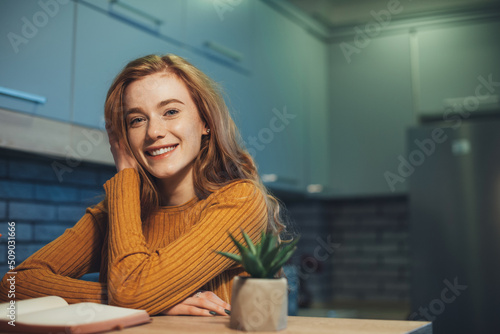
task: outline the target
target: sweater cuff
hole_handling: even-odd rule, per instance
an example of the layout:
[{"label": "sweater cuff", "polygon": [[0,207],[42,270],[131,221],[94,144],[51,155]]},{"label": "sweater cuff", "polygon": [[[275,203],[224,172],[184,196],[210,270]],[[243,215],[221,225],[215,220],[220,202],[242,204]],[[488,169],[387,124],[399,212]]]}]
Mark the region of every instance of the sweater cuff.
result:
[{"label": "sweater cuff", "polygon": [[117,194],[114,190],[122,190],[117,188],[135,189],[139,187],[140,179],[139,174],[137,170],[133,168],[126,168],[116,174],[103,185],[105,191],[108,196],[112,195],[111,192],[114,192],[115,197]]}]

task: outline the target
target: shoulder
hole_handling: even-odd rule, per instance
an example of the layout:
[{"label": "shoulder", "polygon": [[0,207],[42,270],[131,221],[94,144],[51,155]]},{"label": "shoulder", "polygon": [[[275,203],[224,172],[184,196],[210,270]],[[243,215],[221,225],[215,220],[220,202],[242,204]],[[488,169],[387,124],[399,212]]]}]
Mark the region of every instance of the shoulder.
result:
[{"label": "shoulder", "polygon": [[251,200],[264,201],[264,195],[257,185],[253,182],[249,180],[236,180],[222,187],[210,195],[208,199],[223,199],[231,201],[239,201],[243,200],[246,201]]},{"label": "shoulder", "polygon": [[225,225],[228,230],[233,231],[242,227],[246,231],[258,231],[258,234],[266,228],[268,220],[268,208],[265,195],[259,186],[249,180],[236,180],[222,187],[210,195],[200,206],[200,215],[207,217],[212,217],[211,222],[217,225]]},{"label": "shoulder", "polygon": [[266,194],[264,194],[260,187],[250,180],[236,180],[220,188],[211,194],[204,200],[200,202],[199,207],[202,211],[209,208],[230,209],[242,210],[248,212],[267,212],[267,207]]}]

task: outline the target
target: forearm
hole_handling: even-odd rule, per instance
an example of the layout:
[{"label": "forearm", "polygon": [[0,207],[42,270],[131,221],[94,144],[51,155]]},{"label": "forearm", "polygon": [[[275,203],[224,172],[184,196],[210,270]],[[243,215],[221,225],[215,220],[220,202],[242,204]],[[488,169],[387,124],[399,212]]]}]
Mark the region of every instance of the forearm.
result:
[{"label": "forearm", "polygon": [[7,302],[14,299],[17,300],[47,296],[59,296],[65,299],[68,303],[89,302],[102,303],[107,304],[107,297],[106,284],[94,282],[89,282],[54,274],[47,270],[37,269],[19,270],[12,270],[17,274],[6,274],[0,284],[0,301]]}]

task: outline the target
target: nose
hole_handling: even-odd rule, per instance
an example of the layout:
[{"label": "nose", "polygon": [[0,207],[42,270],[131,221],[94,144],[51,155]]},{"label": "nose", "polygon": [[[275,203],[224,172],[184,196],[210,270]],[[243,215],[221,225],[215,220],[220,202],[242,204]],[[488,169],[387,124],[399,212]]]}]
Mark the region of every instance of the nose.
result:
[{"label": "nose", "polygon": [[167,129],[167,124],[163,121],[160,119],[155,118],[157,117],[152,117],[149,121],[147,133],[150,138],[154,140],[165,137],[166,134],[168,130]]}]

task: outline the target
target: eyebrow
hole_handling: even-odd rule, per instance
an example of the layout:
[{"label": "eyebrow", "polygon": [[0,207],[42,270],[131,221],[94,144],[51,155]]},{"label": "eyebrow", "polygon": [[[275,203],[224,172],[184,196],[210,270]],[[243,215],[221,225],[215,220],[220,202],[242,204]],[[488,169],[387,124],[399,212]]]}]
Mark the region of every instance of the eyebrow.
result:
[{"label": "eyebrow", "polygon": [[172,103],[176,103],[185,104],[179,100],[175,99],[168,99],[163,101],[162,101],[157,104],[157,109],[159,109],[163,107]]},{"label": "eyebrow", "polygon": [[[163,100],[157,104],[157,109],[159,109],[172,103],[175,103],[184,104],[183,102],[177,99],[172,98],[172,99]],[[125,113],[125,116],[127,116],[132,113],[138,113],[142,112],[142,109],[139,107],[129,108]]]}]

